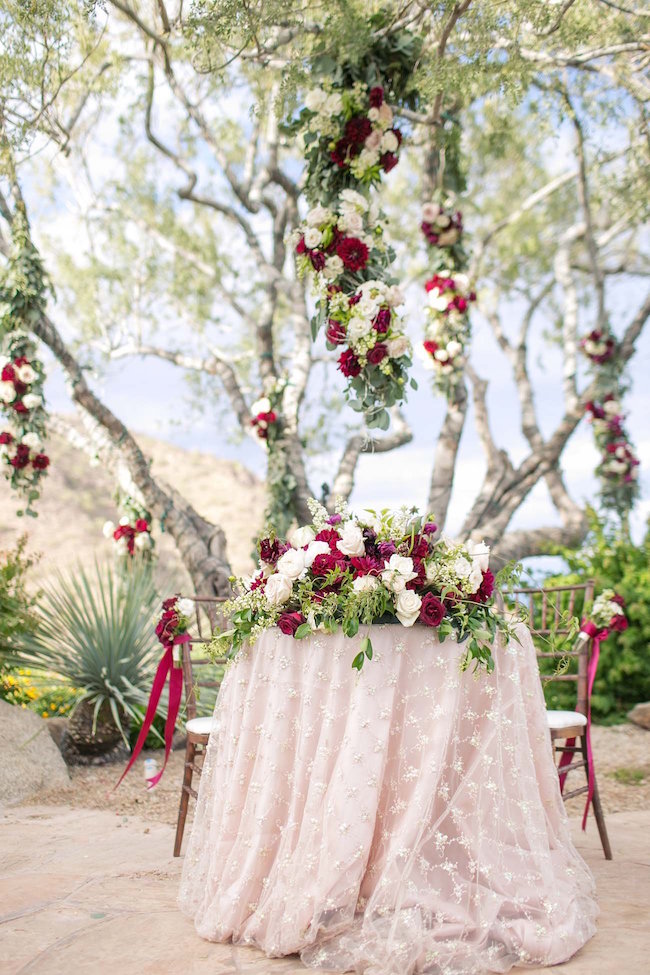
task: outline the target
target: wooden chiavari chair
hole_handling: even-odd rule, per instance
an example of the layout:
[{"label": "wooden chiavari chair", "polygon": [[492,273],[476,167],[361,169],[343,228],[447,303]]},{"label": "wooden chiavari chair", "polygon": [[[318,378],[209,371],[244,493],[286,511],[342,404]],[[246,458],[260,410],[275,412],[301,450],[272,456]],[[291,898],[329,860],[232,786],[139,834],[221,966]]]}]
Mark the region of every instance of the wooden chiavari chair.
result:
[{"label": "wooden chiavari chair", "polygon": [[[571,651],[565,652],[542,649],[536,644],[541,680],[545,686],[551,682],[576,683],[575,710],[547,709],[547,718],[552,744],[556,758],[568,753],[572,761],[557,770],[561,778],[575,770],[584,769],[586,784],[563,793],[564,800],[587,793],[590,785],[590,774],[586,739],[589,707],[588,668],[592,647],[592,640],[578,640]],[[594,593],[594,581],[590,580],[581,584],[543,588],[518,588],[502,594],[507,606],[523,607],[527,609],[528,625],[533,636],[545,637],[568,634],[566,617],[575,615],[576,599],[580,593],[583,597],[580,609],[592,601]],[[612,854],[594,772],[592,805],[605,858],[612,859]],[[568,668],[557,668],[557,664],[566,659]]]}]

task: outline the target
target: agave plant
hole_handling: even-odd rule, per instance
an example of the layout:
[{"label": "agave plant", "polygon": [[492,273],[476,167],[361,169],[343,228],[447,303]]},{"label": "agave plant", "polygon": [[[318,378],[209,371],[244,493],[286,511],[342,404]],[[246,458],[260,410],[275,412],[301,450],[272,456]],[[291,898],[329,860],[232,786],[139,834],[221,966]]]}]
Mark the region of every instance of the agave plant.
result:
[{"label": "agave plant", "polygon": [[70,575],[58,573],[55,581],[44,587],[35,613],[37,626],[35,632],[24,636],[15,655],[17,661],[43,673],[51,684],[53,675],[64,685],[74,688],[78,695],[71,717],[68,731],[73,750],[83,754],[98,754],[112,749],[121,737],[128,745],[128,719],[140,720],[146,694],[151,684],[160,649],[154,634],[152,619],[158,596],[150,566],[135,562],[126,572],[118,572],[110,566],[95,565],[94,574],[80,567]]}]

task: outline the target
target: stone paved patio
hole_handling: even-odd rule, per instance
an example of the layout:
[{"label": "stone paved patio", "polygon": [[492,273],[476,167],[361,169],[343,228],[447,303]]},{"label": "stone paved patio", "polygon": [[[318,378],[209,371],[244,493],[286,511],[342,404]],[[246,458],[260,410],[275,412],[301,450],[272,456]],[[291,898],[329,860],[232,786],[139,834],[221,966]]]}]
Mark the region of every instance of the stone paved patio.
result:
[{"label": "stone paved patio", "polygon": [[[191,923],[176,911],[175,900],[180,864],[171,857],[173,830],[167,826],[103,811],[40,806],[5,809],[0,818],[0,974],[5,975],[112,975],[177,975],[282,975],[306,971],[297,958],[269,960],[254,950],[207,943],[196,937]],[[598,935],[572,961],[552,971],[568,975],[625,975],[645,970],[650,949],[650,810],[614,814],[607,819],[616,860],[608,864],[602,857],[593,820],[585,837],[574,824],[577,845],[595,872],[602,912]]]}]

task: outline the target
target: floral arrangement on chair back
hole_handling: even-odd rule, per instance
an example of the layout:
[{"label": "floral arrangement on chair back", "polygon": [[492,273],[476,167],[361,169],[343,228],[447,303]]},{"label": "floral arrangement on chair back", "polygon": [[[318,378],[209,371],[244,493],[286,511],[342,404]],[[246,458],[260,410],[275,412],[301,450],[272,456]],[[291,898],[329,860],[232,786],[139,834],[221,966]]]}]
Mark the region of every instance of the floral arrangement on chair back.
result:
[{"label": "floral arrangement on chair back", "polygon": [[[259,542],[260,568],[250,579],[233,580],[238,595],[223,607],[232,619],[232,627],[215,638],[213,649],[218,655],[235,654],[246,640],[252,643],[267,629],[276,625],[283,633],[300,640],[316,631],[335,632],[340,628],[346,636],[355,637],[361,624],[392,622],[408,627],[418,623],[436,630],[439,640],[449,637],[467,645],[462,661],[463,670],[472,663],[491,671],[494,666],[491,650],[498,632],[509,638],[514,635],[515,621],[497,612],[493,597],[495,578],[489,567],[489,548],[482,542],[455,542],[445,536],[436,537],[437,528],[431,517],[420,515],[414,507],[356,515],[339,503],[333,516],[313,498],[310,502],[313,524],[296,528],[288,542],[271,533]],[[365,659],[372,659],[372,643],[366,635],[351,665],[360,670]]]}]

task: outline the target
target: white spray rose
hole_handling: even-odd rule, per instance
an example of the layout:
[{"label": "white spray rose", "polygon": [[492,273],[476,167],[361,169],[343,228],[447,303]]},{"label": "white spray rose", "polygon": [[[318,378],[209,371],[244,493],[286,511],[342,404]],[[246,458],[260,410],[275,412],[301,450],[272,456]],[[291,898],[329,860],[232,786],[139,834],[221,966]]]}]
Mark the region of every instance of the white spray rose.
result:
[{"label": "white spray rose", "polygon": [[131,523],[129,517],[125,515],[120,518],[119,523],[120,526],[127,526]]},{"label": "white spray rose", "polygon": [[404,301],[404,296],[400,288],[396,285],[392,285],[387,289],[386,296],[389,305],[392,307],[402,304]]},{"label": "white spray rose", "polygon": [[463,273],[454,272],[453,277],[455,284],[456,290],[464,294],[468,293],[470,289],[470,284],[468,276]]},{"label": "white spray rose", "polygon": [[458,578],[463,579],[467,579],[472,571],[472,565],[470,561],[463,556],[458,556],[453,563],[453,570]]},{"label": "white spray rose", "polygon": [[145,551],[151,549],[153,544],[149,532],[140,532],[135,536],[134,543],[135,547],[141,551]]},{"label": "white spray rose", "polygon": [[469,540],[466,544],[467,551],[474,562],[479,565],[481,571],[487,571],[489,564],[490,549],[483,540],[476,542]]},{"label": "white spray rose", "polygon": [[390,340],[386,344],[388,355],[391,358],[398,358],[406,354],[409,350],[409,341],[406,336],[402,335]]},{"label": "white spray rose", "polygon": [[341,95],[337,93],[332,93],[327,98],[323,107],[324,114],[332,115],[336,115],[340,114],[343,108],[343,104]]},{"label": "white spray rose", "polygon": [[445,311],[449,303],[449,299],[444,295],[439,293],[437,288],[433,288],[428,294],[427,303],[433,309],[437,311]]},{"label": "white spray rose", "polygon": [[314,541],[316,535],[310,525],[296,528],[290,539],[291,543],[295,548],[300,549]]},{"label": "white spray rose", "polygon": [[292,582],[287,576],[280,573],[276,573],[268,578],[264,592],[266,599],[271,606],[277,607],[287,602],[291,595],[292,591]]},{"label": "white spray rose", "polygon": [[398,148],[399,142],[393,131],[387,131],[381,140],[381,148],[383,152],[387,152],[394,153]]},{"label": "white spray rose", "polygon": [[618,415],[622,412],[621,408],[621,404],[615,400],[608,400],[603,403],[603,409],[606,414],[613,415]]},{"label": "white spray rose", "polygon": [[409,557],[401,556],[397,554],[393,554],[388,561],[385,562],[385,569],[382,573],[382,580],[387,588],[394,593],[398,593],[404,590],[407,582],[416,577],[417,573],[413,571],[413,560]]},{"label": "white spray rose", "polygon": [[327,94],[320,88],[309,90],[305,97],[305,105],[310,111],[317,112],[323,106],[327,99]]},{"label": "white spray rose", "polygon": [[462,350],[462,344],[455,340],[451,340],[451,341],[447,343],[447,351],[449,356],[453,358],[459,354]]},{"label": "white spray rose", "polygon": [[357,208],[363,213],[367,210],[369,205],[367,199],[362,195],[356,191],[351,189],[343,189],[340,194],[340,199],[349,204]]},{"label": "white spray rose", "polygon": [[128,555],[128,540],[124,537],[122,537],[116,541],[115,545],[116,553],[119,555]]},{"label": "white spray rose", "polygon": [[363,229],[363,220],[361,215],[357,210],[351,209],[344,211],[338,221],[338,226],[341,231],[357,234]]},{"label": "white spray rose", "polygon": [[262,397],[256,401],[252,405],[251,410],[253,415],[257,415],[261,413],[267,413],[271,411],[271,405],[270,401],[268,397]]},{"label": "white spray rose", "polygon": [[112,538],[115,530],[115,524],[111,521],[106,521],[103,526],[102,531],[105,538]]},{"label": "white spray rose", "polygon": [[10,403],[14,401],[16,397],[16,392],[13,383],[8,381],[0,381],[0,401],[6,403]]},{"label": "white spray rose", "polygon": [[439,349],[441,348],[435,350],[434,354],[434,358],[440,362],[445,362],[449,359],[449,355],[446,349]]},{"label": "white spray rose", "polygon": [[36,433],[32,432],[27,432],[22,438],[22,443],[29,447],[31,449],[35,451],[39,451],[42,445],[40,439]]},{"label": "white spray rose", "polygon": [[326,258],[326,263],[323,272],[326,278],[330,280],[334,280],[341,275],[344,269],[344,265],[342,259],[337,255],[331,255]]},{"label": "white spray rose", "polygon": [[337,544],[338,550],[349,557],[357,557],[365,555],[365,549],[363,533],[360,527],[353,522],[347,522],[343,526],[340,532],[341,537]]},{"label": "white spray rose", "polygon": [[395,614],[402,625],[408,627],[413,626],[419,616],[422,601],[419,595],[413,591],[404,589],[397,596],[395,603]]},{"label": "white spray rose", "polygon": [[432,224],[436,221],[441,211],[440,206],[436,203],[426,203],[422,209],[422,221]]},{"label": "white spray rose", "polygon": [[478,563],[474,562],[467,581],[469,591],[473,593],[477,592],[483,581],[483,573]]},{"label": "white spray rose", "polygon": [[302,550],[290,549],[281,556],[277,562],[277,571],[291,580],[297,580],[305,569],[305,564],[304,553]]},{"label": "white spray rose", "polygon": [[306,222],[311,227],[318,227],[325,223],[329,223],[332,218],[332,211],[321,205],[317,205],[308,212],[306,216]]},{"label": "white spray rose", "polygon": [[26,408],[31,410],[39,407],[42,403],[42,397],[35,394],[28,394],[23,397],[23,402]]},{"label": "white spray rose", "polygon": [[369,575],[365,575],[363,576],[358,576],[353,582],[353,590],[357,592],[366,592],[375,590],[379,584],[378,580],[375,576]]},{"label": "white spray rose", "polygon": [[194,611],[194,602],[190,599],[185,598],[178,600],[177,605],[178,610],[182,615],[186,617],[190,617]]},{"label": "white spray rose", "polygon": [[305,245],[309,249],[316,248],[321,243],[322,237],[321,231],[314,227],[310,227],[305,231],[304,236]]}]

